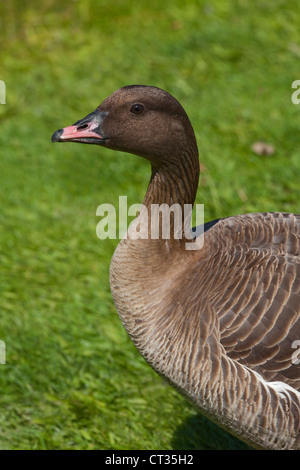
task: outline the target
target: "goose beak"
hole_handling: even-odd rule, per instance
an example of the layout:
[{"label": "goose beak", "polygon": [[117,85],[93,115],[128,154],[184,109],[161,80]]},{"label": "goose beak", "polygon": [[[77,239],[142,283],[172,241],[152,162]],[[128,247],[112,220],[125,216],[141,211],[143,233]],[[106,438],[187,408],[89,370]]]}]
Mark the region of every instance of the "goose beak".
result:
[{"label": "goose beak", "polygon": [[96,109],[94,112],[88,115],[84,118],[78,121],[74,124],[70,126],[57,130],[52,136],[51,140],[54,144],[54,142],[78,142],[92,144],[103,144],[107,139],[101,130],[101,126],[104,119],[108,113],[106,112],[102,112]]}]

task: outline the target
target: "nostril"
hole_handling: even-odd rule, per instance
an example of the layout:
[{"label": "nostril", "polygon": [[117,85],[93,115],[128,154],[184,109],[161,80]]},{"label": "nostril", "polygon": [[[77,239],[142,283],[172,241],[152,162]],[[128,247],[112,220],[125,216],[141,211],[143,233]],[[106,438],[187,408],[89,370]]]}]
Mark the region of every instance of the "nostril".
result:
[{"label": "nostril", "polygon": [[83,124],[79,126],[78,125],[77,130],[83,130],[88,128],[89,126],[89,124]]}]

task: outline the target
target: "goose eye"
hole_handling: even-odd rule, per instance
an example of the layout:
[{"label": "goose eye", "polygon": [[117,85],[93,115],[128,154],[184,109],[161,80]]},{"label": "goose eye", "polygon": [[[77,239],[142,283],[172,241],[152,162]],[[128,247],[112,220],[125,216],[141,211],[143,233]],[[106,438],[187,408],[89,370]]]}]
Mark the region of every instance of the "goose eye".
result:
[{"label": "goose eye", "polygon": [[140,104],[135,104],[131,107],[130,112],[134,113],[132,114],[138,114],[136,115],[142,114],[144,110],[144,106]]}]

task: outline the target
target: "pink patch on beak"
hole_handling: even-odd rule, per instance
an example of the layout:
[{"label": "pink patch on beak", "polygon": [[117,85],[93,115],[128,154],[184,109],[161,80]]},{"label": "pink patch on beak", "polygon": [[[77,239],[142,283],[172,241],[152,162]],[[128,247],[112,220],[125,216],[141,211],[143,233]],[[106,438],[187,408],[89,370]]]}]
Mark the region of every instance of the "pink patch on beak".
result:
[{"label": "pink patch on beak", "polygon": [[93,137],[98,139],[102,139],[102,137],[97,133],[92,131],[100,125],[96,122],[91,122],[86,124],[75,126],[77,125],[73,125],[63,128],[63,133],[60,137],[61,140],[73,139],[82,138],[86,138]]}]

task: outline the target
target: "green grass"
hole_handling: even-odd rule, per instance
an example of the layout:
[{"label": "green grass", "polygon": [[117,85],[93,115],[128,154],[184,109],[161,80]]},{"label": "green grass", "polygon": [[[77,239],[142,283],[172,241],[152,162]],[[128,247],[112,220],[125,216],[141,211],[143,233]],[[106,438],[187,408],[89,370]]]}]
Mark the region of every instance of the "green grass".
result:
[{"label": "green grass", "polygon": [[[149,168],[146,162],[135,157],[100,149],[94,146],[52,145],[49,138],[56,129],[74,122],[92,111],[107,96],[122,85],[139,83],[160,86],[175,95],[184,106],[194,124],[203,166],[197,202],[205,203],[205,220],[251,211],[279,210],[299,213],[300,133],[300,107],[291,103],[291,83],[299,78],[300,36],[300,7],[297,1],[191,1],[113,2],[84,0],[61,2],[57,0],[33,1],[12,0],[0,3],[0,79],[6,82],[6,105],[0,105],[0,202],[0,339],[6,342],[7,365],[0,365],[0,449],[245,449],[244,445],[198,414],[196,410],[149,368],[130,342],[117,316],[110,294],[108,278],[109,262],[118,241],[97,239],[95,230],[98,220],[95,215],[97,206],[105,202],[117,205],[119,195],[128,195],[128,204],[141,202],[149,179]],[[252,143],[259,140],[271,143],[277,149],[270,157],[255,155],[251,150]]]}]

